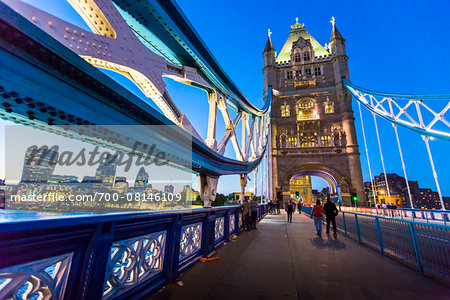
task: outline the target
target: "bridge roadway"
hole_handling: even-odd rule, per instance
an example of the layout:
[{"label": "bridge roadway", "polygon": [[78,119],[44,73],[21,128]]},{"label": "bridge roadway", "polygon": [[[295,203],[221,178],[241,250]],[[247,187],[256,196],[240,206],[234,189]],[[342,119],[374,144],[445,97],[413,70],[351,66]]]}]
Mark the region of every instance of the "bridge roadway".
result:
[{"label": "bridge roadway", "polygon": [[182,286],[176,283],[170,283],[158,292],[148,298],[149,300],[172,299],[380,299],[449,299],[450,289],[431,279],[424,276],[394,260],[339,234],[338,239],[328,238],[324,233],[322,238],[316,236],[313,223],[308,217],[295,214],[291,224],[286,224],[286,214],[268,215],[258,224],[258,230],[243,233],[234,241],[219,248],[214,256],[219,256],[221,260],[204,263],[199,262],[180,276]]}]

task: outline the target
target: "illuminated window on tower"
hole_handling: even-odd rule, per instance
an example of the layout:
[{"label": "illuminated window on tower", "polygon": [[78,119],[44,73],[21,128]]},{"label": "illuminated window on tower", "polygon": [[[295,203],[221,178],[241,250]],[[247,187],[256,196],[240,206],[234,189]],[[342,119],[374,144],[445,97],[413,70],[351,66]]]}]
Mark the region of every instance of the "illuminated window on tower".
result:
[{"label": "illuminated window on tower", "polygon": [[329,101],[328,97],[327,96],[327,100],[328,101],[324,102],[325,114],[330,114],[334,113],[334,103],[333,101]]},{"label": "illuminated window on tower", "polygon": [[292,136],[288,138],[290,148],[291,147],[296,147],[297,145],[297,137],[293,136]]},{"label": "illuminated window on tower", "polygon": [[284,117],[289,117],[290,115],[290,106],[285,104],[286,105],[281,105],[281,116]]},{"label": "illuminated window on tower", "polygon": [[331,137],[328,135],[325,135],[321,136],[321,138],[322,146],[327,147],[331,146]]},{"label": "illuminated window on tower", "polygon": [[301,133],[301,147],[317,147],[317,132],[311,132],[309,133]]},{"label": "illuminated window on tower", "polygon": [[298,112],[297,119],[298,121],[311,120],[319,119],[319,115],[316,106],[316,101],[312,98],[305,98],[298,100],[297,104]]}]

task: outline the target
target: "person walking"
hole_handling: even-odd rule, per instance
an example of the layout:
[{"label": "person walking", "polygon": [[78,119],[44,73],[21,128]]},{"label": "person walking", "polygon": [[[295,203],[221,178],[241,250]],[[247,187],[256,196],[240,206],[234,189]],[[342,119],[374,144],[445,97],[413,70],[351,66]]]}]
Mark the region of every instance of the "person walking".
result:
[{"label": "person walking", "polygon": [[298,205],[298,209],[300,215],[302,213],[301,208],[302,210],[302,204],[299,200]]},{"label": "person walking", "polygon": [[272,200],[270,200],[269,203],[269,213],[272,214],[273,214],[274,210],[274,204]]},{"label": "person walking", "polygon": [[249,210],[250,212],[249,208],[250,208],[248,200],[245,197],[242,204],[243,223],[243,227],[245,231],[249,231]]},{"label": "person walking", "polygon": [[294,210],[294,206],[292,200],[289,200],[289,201],[286,206],[287,210],[286,208],[287,214],[287,222],[292,223],[292,215]]},{"label": "person walking", "polygon": [[314,221],[315,226],[317,233],[318,236],[321,236],[322,228],[322,217],[323,209],[321,205],[320,204],[320,200],[317,200],[316,203],[313,208],[311,213],[311,217]]},{"label": "person walking", "polygon": [[276,205],[276,214],[280,214],[280,200],[277,200]]},{"label": "person walking", "polygon": [[258,229],[256,228],[257,214],[257,210],[258,206],[257,197],[255,196],[254,195],[252,199],[250,202],[251,221],[250,225],[250,229]]},{"label": "person walking", "polygon": [[334,235],[334,238],[337,238],[337,235],[336,222],[335,218],[338,214],[338,210],[335,204],[331,202],[330,198],[328,195],[327,201],[324,206],[323,210],[326,216],[326,231],[327,235],[329,235],[330,229],[330,223],[332,223]]}]

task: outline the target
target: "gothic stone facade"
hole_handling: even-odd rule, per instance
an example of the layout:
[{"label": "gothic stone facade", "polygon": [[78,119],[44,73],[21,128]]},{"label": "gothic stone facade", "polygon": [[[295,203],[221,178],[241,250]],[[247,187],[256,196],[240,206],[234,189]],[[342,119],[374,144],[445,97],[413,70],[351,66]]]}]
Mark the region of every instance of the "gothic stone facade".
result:
[{"label": "gothic stone facade", "polygon": [[344,205],[351,205],[350,193],[357,193],[359,201],[358,205],[366,205],[359,154],[350,95],[342,84],[342,76],[349,80],[349,73],[344,39],[337,29],[333,18],[333,28],[329,45],[321,46],[306,30],[304,25],[297,22],[291,29],[288,39],[277,57],[270,37],[270,33],[263,53],[264,63],[263,71],[266,91],[270,85],[274,90],[271,123],[271,143],[269,148],[270,196],[273,199],[281,197],[285,203],[290,197],[289,184],[290,180],[300,175],[308,176],[313,175],[324,178],[332,187],[332,196],[337,196],[335,185],[339,187]]}]

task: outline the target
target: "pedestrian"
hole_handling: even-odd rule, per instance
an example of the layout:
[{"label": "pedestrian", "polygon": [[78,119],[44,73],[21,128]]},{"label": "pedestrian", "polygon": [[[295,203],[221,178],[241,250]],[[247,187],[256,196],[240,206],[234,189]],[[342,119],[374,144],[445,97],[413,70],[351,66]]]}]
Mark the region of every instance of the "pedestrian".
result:
[{"label": "pedestrian", "polygon": [[270,200],[269,203],[269,210],[270,214],[273,214],[274,208],[274,204],[272,200]]},{"label": "pedestrian", "polygon": [[242,204],[243,223],[243,227],[245,231],[249,231],[249,210],[249,203],[247,199],[245,197]]},{"label": "pedestrian", "polygon": [[289,201],[286,206],[287,210],[286,208],[287,214],[287,222],[292,223],[292,216],[294,209],[294,208],[292,200],[289,200]]},{"label": "pedestrian", "polygon": [[301,212],[302,206],[302,204],[299,200],[298,205],[298,209],[300,215],[302,211]]},{"label": "pedestrian", "polygon": [[257,215],[257,211],[258,205],[257,198],[255,195],[250,202],[251,221],[250,225],[250,229],[257,229],[256,227]]},{"label": "pedestrian", "polygon": [[317,200],[316,203],[313,208],[311,214],[311,218],[313,218],[315,226],[317,233],[318,236],[321,236],[322,228],[322,215],[323,209],[321,205],[320,204],[320,200]]},{"label": "pedestrian", "polygon": [[334,235],[334,238],[337,238],[337,235],[336,222],[335,218],[338,214],[338,210],[335,204],[331,202],[330,198],[328,197],[323,209],[326,216],[326,223],[327,221],[326,230],[327,235],[329,235],[330,229],[330,223],[332,223]]},{"label": "pedestrian", "polygon": [[280,214],[280,200],[277,200],[276,205],[276,214]]}]

